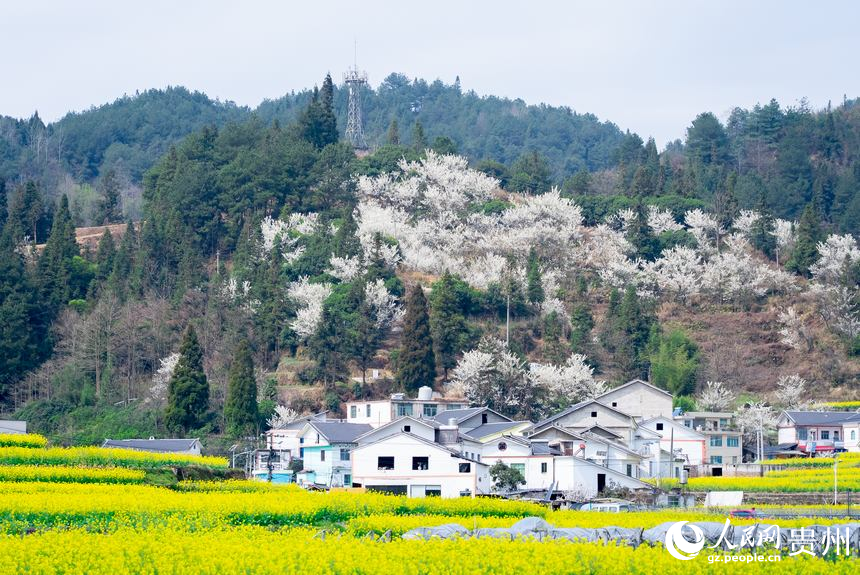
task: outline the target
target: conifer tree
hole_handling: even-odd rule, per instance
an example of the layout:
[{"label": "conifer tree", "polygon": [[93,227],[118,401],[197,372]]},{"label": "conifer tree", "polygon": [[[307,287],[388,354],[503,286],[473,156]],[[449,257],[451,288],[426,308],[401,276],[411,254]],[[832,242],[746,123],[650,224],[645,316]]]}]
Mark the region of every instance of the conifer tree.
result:
[{"label": "conifer tree", "polygon": [[73,258],[80,253],[70,212],[67,196],[63,195],[58,211],[55,215],[52,228],[43,252],[39,260],[39,273],[43,300],[51,314],[55,314],[74,296],[80,295],[72,293]]},{"label": "conifer tree", "polygon": [[427,141],[424,132],[423,126],[420,121],[416,120],[413,129],[413,138],[412,147],[417,153],[422,154],[427,147]]},{"label": "conifer tree", "polygon": [[398,124],[396,118],[391,121],[388,129],[387,138],[387,143],[390,145],[394,145],[396,146],[400,144],[400,140]]},{"label": "conifer tree", "polygon": [[120,222],[122,218],[120,203],[120,186],[115,173],[114,169],[108,169],[102,177],[99,185],[101,196],[98,205],[97,213],[95,219],[96,223],[100,225]]},{"label": "conifer tree", "polygon": [[7,197],[5,179],[0,175],[0,234],[2,234],[5,228],[8,217],[8,199]]},{"label": "conifer tree", "polygon": [[259,419],[257,399],[257,386],[254,371],[253,359],[251,349],[247,340],[243,339],[237,347],[228,376],[228,389],[224,409],[224,417],[229,435],[236,436],[250,435],[254,433]]},{"label": "conifer tree", "polygon": [[447,381],[449,370],[456,366],[456,356],[462,350],[463,340],[467,332],[467,326],[465,318],[461,312],[460,304],[457,292],[457,280],[450,273],[446,272],[439,281],[434,283],[431,295],[430,324],[434,356],[439,368],[443,371],[444,377]]},{"label": "conifer tree", "polygon": [[570,336],[570,344],[573,352],[585,354],[589,347],[591,336],[591,332],[594,326],[594,320],[587,304],[582,303],[574,307],[571,317],[571,322],[572,328]]},{"label": "conifer tree", "polygon": [[427,303],[422,287],[417,284],[410,290],[408,295],[401,339],[402,343],[398,362],[397,383],[408,391],[415,391],[420,387],[426,385],[432,386],[435,378],[435,361],[428,314]]},{"label": "conifer tree", "polygon": [[758,206],[759,217],[753,224],[750,230],[750,241],[753,247],[761,251],[770,258],[773,258],[776,250],[776,238],[774,234],[774,230],[775,226],[773,217],[765,204],[764,194],[761,194]]},{"label": "conifer tree", "polygon": [[168,385],[168,400],[165,416],[165,422],[170,431],[186,433],[200,428],[206,422],[209,405],[209,385],[203,369],[203,353],[194,329],[190,324],[185,332],[179,351],[180,356]]},{"label": "conifer tree", "polygon": [[100,239],[96,256],[97,270],[97,278],[100,282],[106,280],[113,270],[114,261],[116,257],[116,247],[111,232],[106,228]]},{"label": "conifer tree", "polygon": [[545,296],[542,283],[542,277],[538,257],[533,247],[529,252],[527,266],[527,298],[530,303],[537,306],[543,303]]},{"label": "conifer tree", "polygon": [[808,277],[810,268],[817,260],[819,255],[817,245],[822,239],[822,233],[819,214],[815,210],[812,204],[808,204],[804,210],[797,227],[797,238],[792,255],[786,265],[786,269]]},{"label": "conifer tree", "polygon": [[26,373],[34,368],[41,357],[45,346],[45,321],[38,319],[42,314],[37,304],[35,291],[26,272],[22,257],[15,250],[11,237],[8,233],[0,234],[0,328],[0,397],[0,404],[7,403],[14,383]]}]

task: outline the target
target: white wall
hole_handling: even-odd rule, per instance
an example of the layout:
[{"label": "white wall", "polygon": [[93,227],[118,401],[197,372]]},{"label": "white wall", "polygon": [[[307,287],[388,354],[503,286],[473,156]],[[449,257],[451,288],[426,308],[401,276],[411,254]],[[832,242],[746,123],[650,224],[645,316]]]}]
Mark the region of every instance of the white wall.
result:
[{"label": "white wall", "polygon": [[[361,443],[365,444],[379,441],[387,437],[405,432],[411,433],[433,442],[435,438],[435,429],[425,424],[410,419],[402,418],[386,426],[376,428],[373,432],[362,438]],[[409,427],[408,431],[404,428]]]},{"label": "white wall", "polygon": [[[667,451],[671,449],[680,450],[687,458],[690,465],[700,465],[706,461],[708,439],[700,434],[670,419],[662,417],[651,421],[643,422],[641,426],[654,431],[662,435],[660,447]],[[657,423],[663,424],[663,430],[657,429]],[[674,428],[674,438],[671,432]]]},{"label": "white wall", "polygon": [[[365,487],[403,485],[407,486],[407,493],[411,496],[421,495],[413,492],[413,486],[441,485],[442,497],[459,497],[461,492],[468,489],[472,493],[489,493],[490,484],[486,465],[452,456],[451,452],[403,434],[388,437],[376,443],[361,446],[352,451],[353,465],[353,483],[359,483]],[[378,460],[379,456],[394,456],[394,470],[378,470]],[[428,470],[412,470],[412,464],[415,456],[428,458]],[[469,472],[461,473],[459,469],[459,463],[469,464]]]},{"label": "white wall", "polygon": [[[348,402],[346,406],[347,423],[368,424],[375,427],[383,425],[392,421],[392,409],[390,400],[384,400],[380,401],[362,401]],[[356,407],[356,416],[352,418],[352,406]],[[370,416],[367,415],[367,409],[370,405]]]},{"label": "white wall", "polygon": [[[627,441],[631,440],[634,423],[631,418],[626,416],[595,402],[588,405],[555,421],[556,425],[566,428],[572,428],[581,431],[595,425],[599,425],[621,435]],[[590,415],[596,413],[595,418]]]},{"label": "white wall", "polygon": [[605,474],[607,486],[611,482],[630,489],[638,489],[646,487],[642,482],[610,469],[590,463],[578,457],[555,457],[555,478],[558,483],[558,489],[565,491],[571,491],[580,496],[587,498],[594,498],[598,493],[598,474]]},{"label": "white wall", "polygon": [[597,398],[601,403],[615,408],[625,413],[641,419],[646,419],[657,416],[672,417],[672,397],[642,383],[635,383],[623,388],[611,390]]}]

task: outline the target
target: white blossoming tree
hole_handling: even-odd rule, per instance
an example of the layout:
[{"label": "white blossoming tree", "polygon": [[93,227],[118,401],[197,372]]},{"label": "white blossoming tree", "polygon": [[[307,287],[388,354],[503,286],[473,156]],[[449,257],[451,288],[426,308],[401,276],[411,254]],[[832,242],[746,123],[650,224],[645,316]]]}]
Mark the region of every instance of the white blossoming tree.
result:
[{"label": "white blossoming tree", "polygon": [[300,338],[306,339],[315,333],[322,315],[324,301],[331,294],[332,288],[329,283],[310,283],[307,277],[302,277],[299,281],[291,283],[288,290],[288,295],[297,305],[296,318],[291,322],[290,326]]},{"label": "white blossoming tree", "polygon": [[733,406],[736,400],[736,396],[722,381],[707,381],[706,386],[700,394],[696,401],[700,408],[710,411],[724,412],[730,410]]},{"label": "white blossoming tree", "polygon": [[810,404],[808,395],[807,385],[807,381],[797,374],[783,376],[778,379],[775,395],[777,404],[783,408],[789,410],[800,410],[804,409]]}]

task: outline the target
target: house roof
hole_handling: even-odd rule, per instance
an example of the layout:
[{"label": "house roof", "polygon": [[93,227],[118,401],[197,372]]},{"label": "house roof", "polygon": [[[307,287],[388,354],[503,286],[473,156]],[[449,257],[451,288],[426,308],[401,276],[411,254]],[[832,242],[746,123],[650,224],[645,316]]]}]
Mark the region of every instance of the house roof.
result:
[{"label": "house roof", "polygon": [[102,447],[135,449],[156,452],[174,452],[187,451],[193,449],[200,440],[196,438],[188,439],[151,439],[133,439],[117,440],[107,439],[103,442]]},{"label": "house roof", "polygon": [[592,430],[598,429],[606,433],[618,438],[623,438],[622,435],[607,428],[598,424],[595,424],[585,429],[582,434],[588,433],[594,435],[598,435]]},{"label": "house roof", "polygon": [[633,385],[643,385],[647,387],[657,391],[672,398],[672,394],[665,390],[659,388],[643,380],[639,379],[633,379],[602,394],[594,399],[599,399],[602,397],[610,395],[617,391]]},{"label": "house roof", "polygon": [[533,429],[539,429],[543,427],[547,424],[557,420],[565,416],[576,412],[591,404],[595,403],[600,406],[614,412],[629,418],[633,419],[633,416],[618,409],[607,405],[595,399],[591,399],[575,404],[560,412],[533,425]]},{"label": "house roof", "polygon": [[645,457],[637,452],[619,443],[602,436],[597,435],[592,433],[586,432],[586,439],[592,439],[609,447],[611,447],[635,456],[641,459]]},{"label": "house roof", "polygon": [[550,447],[547,441],[532,441],[531,444],[532,455],[560,455],[561,451],[554,447]]},{"label": "house roof", "polygon": [[479,439],[492,435],[504,432],[515,427],[529,424],[531,422],[523,421],[509,421],[505,422],[496,422],[484,424],[470,430],[465,434],[472,438]]},{"label": "house roof", "polygon": [[386,441],[398,436],[406,436],[426,445],[451,454],[451,455],[478,465],[482,465],[486,466],[488,464],[468,458],[460,452],[433,441],[431,441],[409,432],[400,432],[383,438],[376,442],[366,443],[355,448],[355,451],[360,450],[378,443]]},{"label": "house roof", "polygon": [[784,411],[783,413],[796,425],[806,426],[813,425],[838,425],[851,422],[860,421],[860,413],[855,412],[833,411]]},{"label": "house roof", "polygon": [[355,438],[355,442],[358,442],[372,436],[377,432],[398,424],[402,423],[406,420],[433,429],[438,428],[438,423],[433,420],[427,419],[421,419],[411,416],[402,416],[376,428],[373,428],[359,435]]},{"label": "house roof", "polygon": [[481,407],[473,407],[454,410],[448,410],[437,412],[433,419],[440,424],[447,424],[449,419],[455,419],[459,424],[478,414],[486,412],[490,412],[500,417],[509,422],[513,420],[485,406]]},{"label": "house roof", "polygon": [[[644,420],[639,423],[640,427],[645,427],[649,423],[657,421],[661,421],[665,423],[668,423],[674,426],[699,436],[703,439],[707,437],[702,433],[684,425],[673,419],[663,416],[657,416]],[[665,435],[660,436],[665,439]]]},{"label": "house roof", "polygon": [[552,430],[554,430],[560,433],[567,435],[573,439],[580,440],[584,439],[581,435],[575,432],[568,428],[565,428],[555,424],[553,424],[529,435],[529,438],[537,437]]},{"label": "house roof", "polygon": [[354,443],[357,437],[373,429],[371,425],[341,422],[334,422],[310,420],[306,423],[315,429],[330,443]]}]

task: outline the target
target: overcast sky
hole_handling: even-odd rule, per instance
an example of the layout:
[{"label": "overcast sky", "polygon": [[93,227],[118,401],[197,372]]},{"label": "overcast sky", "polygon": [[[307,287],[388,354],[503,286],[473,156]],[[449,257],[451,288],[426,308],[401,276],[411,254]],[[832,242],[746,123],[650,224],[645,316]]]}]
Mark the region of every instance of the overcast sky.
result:
[{"label": "overcast sky", "polygon": [[345,2],[183,1],[3,0],[0,6],[0,114],[26,118],[36,109],[46,121],[144,89],[180,85],[248,106],[318,83],[327,71],[337,80],[353,59],[353,44],[357,39],[359,67],[366,69],[374,87],[391,72],[451,83],[458,74],[465,90],[570,107],[579,112],[588,112],[663,144],[682,135],[697,112],[712,111],[724,119],[731,108],[769,101],[773,97],[790,106],[806,96],[814,108],[860,95],[857,58],[860,53],[860,2],[738,1],[731,0],[544,2],[437,0],[420,2],[368,0]]}]

